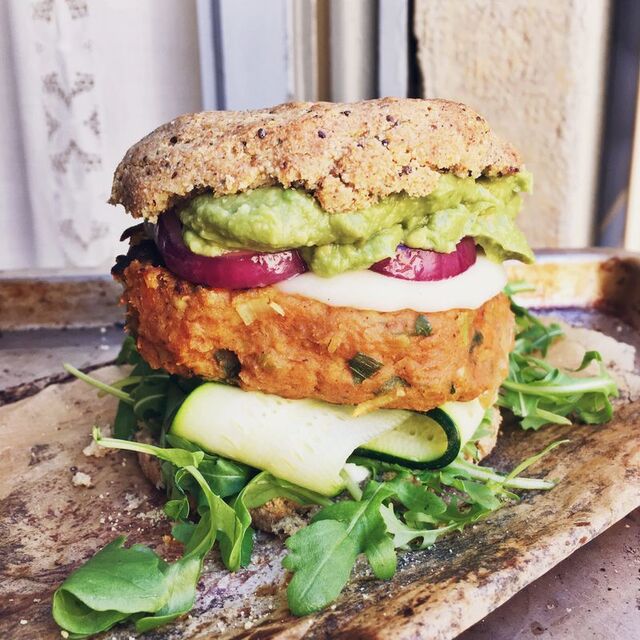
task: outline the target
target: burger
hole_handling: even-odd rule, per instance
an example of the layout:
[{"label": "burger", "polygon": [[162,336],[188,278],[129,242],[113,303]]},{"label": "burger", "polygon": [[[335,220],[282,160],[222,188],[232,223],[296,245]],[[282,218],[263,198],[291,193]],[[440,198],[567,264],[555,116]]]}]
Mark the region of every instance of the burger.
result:
[{"label": "burger", "polygon": [[[169,565],[151,549],[116,539],[73,573],[53,595],[53,616],[65,631],[84,637],[129,620],[142,632],[186,614],[194,604],[204,559],[216,543],[224,566],[233,572],[250,562],[255,528],[286,535],[287,602],[293,615],[307,615],[328,606],[343,590],[359,557],[364,554],[376,578],[391,579],[397,567],[396,549],[425,549],[445,534],[476,522],[515,498],[514,489],[552,489],[553,480],[519,477],[522,472],[563,441],[555,441],[505,475],[477,463],[494,448],[501,420],[497,405],[511,410],[527,430],[550,422],[569,424],[569,416],[594,424],[610,420],[616,385],[604,370],[588,379],[557,369],[542,359],[561,328],[541,322],[506,296],[504,260],[533,261],[533,254],[514,221],[532,181],[515,150],[491,131],[482,117],[464,105],[445,100],[387,99],[348,104],[294,103],[256,111],[199,113],[181,116],[152,132],[129,150],[115,172],[111,201],[142,221],[125,231],[129,252],[117,258],[112,274],[122,283],[128,335],[117,362],[134,366],[124,379],[110,385],[68,366],[66,370],[120,399],[111,439],[93,429],[98,445],[138,452],[144,474],[169,495],[164,510],[174,523],[171,539],[183,544],[183,556]],[[588,351],[583,367],[601,356]]]},{"label": "burger", "polygon": [[181,116],[154,131],[129,150],[115,172],[111,200],[145,223],[129,231],[130,253],[117,259],[114,274],[123,284],[128,328],[142,357],[152,368],[217,384],[203,385],[181,408],[171,429],[203,449],[271,472],[297,484],[331,496],[344,487],[344,462],[356,450],[387,460],[432,468],[447,466],[473,438],[481,458],[490,451],[497,437],[500,413],[490,411],[508,371],[508,356],[514,341],[514,321],[504,289],[506,278],[502,264],[506,259],[533,260],[532,252],[514,220],[532,180],[514,149],[493,133],[483,118],[466,106],[447,100],[384,99],[349,104],[291,103],[259,111],[198,113]]}]

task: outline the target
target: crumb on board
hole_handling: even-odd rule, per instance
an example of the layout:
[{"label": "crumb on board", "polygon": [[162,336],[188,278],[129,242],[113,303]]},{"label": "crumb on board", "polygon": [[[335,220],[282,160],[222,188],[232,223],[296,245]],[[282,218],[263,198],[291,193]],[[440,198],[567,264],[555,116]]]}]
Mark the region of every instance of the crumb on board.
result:
[{"label": "crumb on board", "polygon": [[[92,439],[90,443],[83,449],[83,454],[88,457],[101,458],[114,453],[116,450],[101,446],[94,440]],[[101,432],[104,437],[111,437],[111,426],[106,426],[108,427],[101,428]]]},{"label": "crumb on board", "polygon": [[257,528],[263,531],[269,532],[282,537],[289,537],[308,523],[309,515],[314,509],[307,506],[303,506],[297,505],[291,501],[283,498],[274,498],[263,505],[251,510],[252,521]]},{"label": "crumb on board", "polygon": [[92,479],[90,475],[86,473],[81,471],[77,471],[72,478],[72,482],[74,486],[92,487],[93,485]]},{"label": "crumb on board", "polygon": [[146,497],[136,494],[129,492],[127,492],[124,497],[124,512],[133,512],[140,508],[141,505],[146,501]]}]

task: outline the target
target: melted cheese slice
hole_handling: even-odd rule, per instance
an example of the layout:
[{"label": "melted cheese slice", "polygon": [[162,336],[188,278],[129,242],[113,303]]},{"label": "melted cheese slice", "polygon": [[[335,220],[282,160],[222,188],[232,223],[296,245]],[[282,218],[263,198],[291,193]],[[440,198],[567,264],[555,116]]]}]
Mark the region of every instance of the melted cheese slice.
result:
[{"label": "melted cheese slice", "polygon": [[479,255],[474,265],[459,275],[444,280],[428,282],[409,281],[387,276],[368,270],[348,272],[329,278],[323,278],[309,272],[273,285],[287,294],[296,294],[320,301],[331,306],[388,312],[410,309],[420,312],[435,312],[453,309],[476,309],[503,290],[507,280],[506,273],[502,265],[492,262],[484,256]]}]

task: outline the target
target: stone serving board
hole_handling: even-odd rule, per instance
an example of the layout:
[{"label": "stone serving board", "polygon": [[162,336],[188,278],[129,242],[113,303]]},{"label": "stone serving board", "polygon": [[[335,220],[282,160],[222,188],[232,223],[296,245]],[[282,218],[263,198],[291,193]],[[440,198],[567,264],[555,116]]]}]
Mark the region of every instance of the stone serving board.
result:
[{"label": "stone serving board", "polygon": [[[396,576],[388,582],[376,581],[364,562],[357,566],[352,581],[334,606],[314,616],[297,619],[287,614],[285,592],[287,575],[280,565],[284,552],[281,540],[259,533],[252,564],[233,575],[224,570],[214,551],[206,565],[195,608],[188,617],[144,636],[155,640],[181,638],[453,638],[640,504],[640,403],[624,394],[613,421],[605,426],[550,427],[534,433],[507,425],[488,463],[505,471],[554,440],[569,437],[570,443],[555,450],[530,470],[530,475],[560,480],[553,491],[523,493],[521,501],[496,512],[491,518],[441,540],[429,551],[403,553]],[[101,397],[81,382],[52,383],[31,396],[0,406],[0,605],[0,638],[61,638],[50,614],[50,596],[67,574],[118,534],[127,534],[129,542],[150,544],[165,558],[174,558],[179,551],[168,536],[170,525],[160,512],[163,498],[142,476],[133,455],[116,451],[99,458],[83,455],[92,425],[106,426],[114,416],[115,400]],[[555,255],[522,275],[541,287],[534,304],[552,308],[567,299],[567,284],[562,278],[563,271],[579,284],[569,288],[575,308],[557,312],[572,324],[592,327],[638,347],[640,283],[638,262],[633,256],[611,257],[597,254],[575,258],[567,268]],[[97,369],[93,374],[107,381],[122,375],[115,366]],[[119,627],[104,636],[123,640],[135,635],[130,627]],[[75,486],[71,480],[78,471],[89,474],[92,487]]]}]

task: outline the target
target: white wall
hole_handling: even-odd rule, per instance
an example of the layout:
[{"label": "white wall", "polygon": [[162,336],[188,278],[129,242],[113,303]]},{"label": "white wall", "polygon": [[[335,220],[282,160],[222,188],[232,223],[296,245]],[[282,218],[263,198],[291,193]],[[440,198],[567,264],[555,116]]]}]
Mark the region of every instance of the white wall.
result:
[{"label": "white wall", "polygon": [[[0,81],[4,89],[0,94],[0,186],[3,205],[0,210],[0,269],[31,267],[75,267],[107,271],[118,249],[118,232],[131,222],[122,212],[106,204],[114,168],[128,147],[155,127],[181,113],[200,110],[199,62],[195,0],[130,0],[89,1],[85,12],[72,14],[72,4],[61,0],[45,3],[12,0],[0,2]],[[81,166],[81,153],[72,147],[64,172],[51,173],[53,157],[67,150],[71,141],[94,163],[90,172]],[[91,89],[74,93],[79,72],[91,76]],[[45,77],[55,72],[57,88],[45,88]]]},{"label": "white wall", "polygon": [[8,10],[8,2],[0,1],[0,196],[0,268],[23,268],[31,265],[33,258],[33,243],[29,200],[25,176],[26,172],[19,121],[19,115],[10,34]]}]

